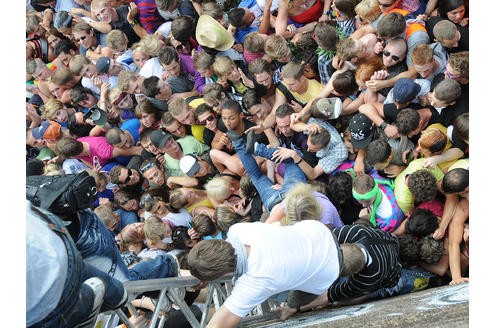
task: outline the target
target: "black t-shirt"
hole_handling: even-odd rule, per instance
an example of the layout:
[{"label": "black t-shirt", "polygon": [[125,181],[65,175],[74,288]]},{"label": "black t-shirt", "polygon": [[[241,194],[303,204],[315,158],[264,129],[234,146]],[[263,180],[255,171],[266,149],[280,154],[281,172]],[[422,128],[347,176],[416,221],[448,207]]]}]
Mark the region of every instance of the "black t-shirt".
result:
[{"label": "black t-shirt", "polygon": [[[387,71],[389,74],[387,78],[387,80],[393,78],[403,72],[404,72],[408,70],[407,64],[405,59],[400,62],[392,66],[388,67],[387,66]],[[388,94],[393,87],[385,87],[377,92],[385,97],[387,97]]]},{"label": "black t-shirt", "polygon": [[[401,110],[402,109],[397,109],[397,107],[395,103],[391,103],[383,105],[384,119],[386,122],[390,124],[396,121],[397,117],[397,116]],[[421,109],[426,107],[419,104],[415,103],[410,103],[404,108],[412,108],[416,110],[417,110]]]},{"label": "black t-shirt", "polygon": [[[468,28],[457,24],[455,24],[457,28],[461,35],[461,37],[456,48],[446,48],[447,53],[451,54],[456,52],[467,51],[469,50],[469,33]],[[436,24],[440,21],[446,19],[439,17],[430,17],[426,22],[426,26],[427,32],[430,38],[430,40],[434,40],[435,38],[433,34],[433,29]]]},{"label": "black t-shirt", "polygon": [[118,20],[115,22],[110,22],[112,29],[118,29],[122,31],[126,35],[128,39],[128,45],[131,45],[135,43],[140,41],[139,36],[135,33],[133,29],[127,20],[127,15],[129,11],[129,7],[127,5],[123,5],[116,8],[118,16]]}]

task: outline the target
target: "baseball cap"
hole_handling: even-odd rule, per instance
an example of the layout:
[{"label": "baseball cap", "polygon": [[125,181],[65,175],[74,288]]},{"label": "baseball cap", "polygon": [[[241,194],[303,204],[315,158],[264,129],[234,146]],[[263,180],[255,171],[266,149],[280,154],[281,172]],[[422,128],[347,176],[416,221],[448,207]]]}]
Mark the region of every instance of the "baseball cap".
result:
[{"label": "baseball cap", "polygon": [[37,127],[32,129],[32,134],[35,139],[43,139],[43,136],[50,124],[50,122],[49,120],[45,120]]},{"label": "baseball cap", "polygon": [[97,60],[96,64],[96,68],[99,73],[103,74],[107,74],[109,70],[110,66],[110,58],[108,57],[101,57]]},{"label": "baseball cap", "polygon": [[48,160],[53,159],[51,158],[55,157],[55,153],[50,149],[47,147],[45,147],[41,149],[40,152],[36,158],[37,159],[41,161]]},{"label": "baseball cap", "polygon": [[103,110],[95,106],[91,108],[90,108],[87,114],[90,113],[89,118],[93,121],[95,125],[104,125],[108,120],[108,114]]},{"label": "baseball cap", "polygon": [[413,81],[413,79],[405,78],[398,79],[393,88],[393,99],[397,102],[401,104],[405,104],[410,102],[416,98],[421,90],[421,86]]},{"label": "baseball cap", "polygon": [[354,148],[361,149],[365,148],[372,140],[373,135],[372,131],[373,127],[373,122],[365,115],[361,113],[357,113],[359,114],[354,115],[351,120],[349,124],[349,128],[351,135],[351,143]]},{"label": "baseball cap", "polygon": [[185,174],[190,177],[194,177],[197,172],[199,171],[200,167],[199,162],[196,156],[189,154],[182,157],[179,162],[179,166],[181,171]]},{"label": "baseball cap", "polygon": [[342,102],[340,98],[336,97],[331,97],[333,98],[323,98],[318,100],[316,104],[318,110],[328,118],[326,119],[335,119],[339,117],[342,111]]},{"label": "baseball cap", "polygon": [[163,148],[168,140],[173,137],[172,136],[172,135],[164,131],[160,130],[156,130],[150,133],[150,139],[153,145],[158,148]]}]

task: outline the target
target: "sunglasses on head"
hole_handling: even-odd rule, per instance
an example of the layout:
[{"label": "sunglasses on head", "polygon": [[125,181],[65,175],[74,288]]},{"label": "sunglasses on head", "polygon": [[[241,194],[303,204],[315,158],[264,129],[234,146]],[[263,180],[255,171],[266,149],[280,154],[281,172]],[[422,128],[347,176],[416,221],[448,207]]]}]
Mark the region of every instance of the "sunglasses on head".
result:
[{"label": "sunglasses on head", "polygon": [[390,56],[390,54],[392,59],[392,60],[397,61],[401,60],[400,59],[397,55],[391,55],[392,54],[388,51],[384,51],[383,54],[386,57]]},{"label": "sunglasses on head", "polygon": [[379,6],[386,7],[390,7],[397,1],[395,1],[389,4],[383,4],[379,2],[378,1]]},{"label": "sunglasses on head", "polygon": [[200,121],[200,124],[203,125],[207,125],[208,122],[212,122],[215,118],[214,115],[212,115],[208,116],[205,120]]},{"label": "sunglasses on head", "polygon": [[139,170],[141,174],[143,174],[148,170],[152,168],[152,167],[156,165],[155,164],[154,162],[150,162],[145,165],[145,166],[140,168],[140,170]]}]

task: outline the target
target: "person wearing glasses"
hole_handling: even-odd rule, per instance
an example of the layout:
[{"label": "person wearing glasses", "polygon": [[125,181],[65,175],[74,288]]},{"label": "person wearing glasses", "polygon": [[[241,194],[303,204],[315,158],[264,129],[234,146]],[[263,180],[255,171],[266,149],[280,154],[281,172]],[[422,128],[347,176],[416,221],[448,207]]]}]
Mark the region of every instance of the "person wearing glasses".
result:
[{"label": "person wearing glasses", "polygon": [[87,56],[90,60],[95,61],[100,57],[104,56],[101,52],[101,47],[107,46],[105,40],[106,36],[105,34],[101,34],[96,30],[95,30],[87,23],[83,21],[75,24],[72,28],[72,32],[73,38],[77,45],[79,45],[79,53],[82,55]]}]

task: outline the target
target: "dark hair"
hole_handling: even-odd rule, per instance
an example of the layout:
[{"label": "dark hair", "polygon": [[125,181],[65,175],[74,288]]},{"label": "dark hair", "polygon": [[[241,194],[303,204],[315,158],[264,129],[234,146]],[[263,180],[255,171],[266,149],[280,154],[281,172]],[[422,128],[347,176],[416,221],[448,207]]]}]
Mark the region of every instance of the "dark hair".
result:
[{"label": "dark hair", "polygon": [[352,198],[352,177],[348,173],[341,171],[330,177],[328,184],[329,188],[329,192],[328,196],[333,204],[344,204],[347,200]]},{"label": "dark hair", "polygon": [[178,53],[176,49],[170,46],[165,46],[160,52],[158,56],[159,62],[162,65],[170,65],[175,60],[178,64],[179,58],[179,57]]},{"label": "dark hair", "polygon": [[448,17],[447,13],[463,5],[465,5],[463,0],[439,0],[438,3],[437,11],[439,16],[443,18],[448,18]]},{"label": "dark hair", "polygon": [[417,239],[413,235],[407,234],[402,234],[396,236],[399,242],[399,255],[401,263],[405,265],[414,265],[417,263],[419,255],[419,248]]},{"label": "dark hair", "polygon": [[185,16],[180,16],[174,19],[171,24],[171,33],[174,38],[184,44],[188,42],[191,36],[193,36],[195,29],[195,22],[193,18],[189,16],[183,15]]},{"label": "dark hair", "polygon": [[68,124],[68,129],[71,135],[75,137],[76,138],[84,137],[85,136],[89,136],[90,131],[93,129],[93,126],[88,124],[83,124],[77,123],[75,114],[71,114],[69,115]]},{"label": "dark hair", "polygon": [[453,129],[457,135],[457,136],[463,140],[469,140],[469,113],[464,113],[456,117],[453,123]]},{"label": "dark hair", "polygon": [[350,95],[359,89],[355,77],[355,71],[351,70],[347,70],[347,71],[340,73],[336,75],[332,83],[334,90],[340,94],[344,96],[348,96]]},{"label": "dark hair", "polygon": [[243,18],[245,14],[245,12],[243,8],[234,8],[228,11],[228,14],[227,12],[229,22],[231,25],[238,28],[243,26],[244,25]]},{"label": "dark hair", "polygon": [[82,86],[83,85],[78,85],[74,86],[70,93],[70,97],[73,103],[76,104],[81,101],[83,101],[87,99],[87,95],[92,93],[90,89]]},{"label": "dark hair", "polygon": [[142,85],[142,91],[145,96],[154,98],[160,91],[159,84],[159,78],[155,76],[151,76],[149,77],[144,79]]},{"label": "dark hair", "polygon": [[186,250],[190,248],[186,246],[186,241],[191,239],[188,233],[188,228],[185,226],[175,226],[172,230],[172,241],[174,246],[178,249],[182,249]]},{"label": "dark hair", "polygon": [[469,170],[461,168],[456,168],[447,172],[444,176],[442,183],[442,190],[448,194],[462,192],[469,186]]},{"label": "dark hair", "polygon": [[381,37],[391,37],[389,38],[395,37],[403,33],[406,28],[406,21],[404,17],[400,14],[396,12],[391,12],[381,18],[377,25],[377,35]]},{"label": "dark hair", "polygon": [[249,89],[243,94],[242,99],[242,104],[245,109],[248,110],[253,106],[260,104],[261,104],[261,100],[259,96],[257,95],[255,90],[251,89]]},{"label": "dark hair", "polygon": [[221,108],[222,112],[225,108],[226,109],[235,111],[240,114],[242,113],[242,109],[240,105],[237,101],[231,99],[227,99],[222,105]]},{"label": "dark hair", "polygon": [[210,113],[215,114],[215,113],[212,107],[205,103],[203,103],[198,106],[195,111],[195,115],[196,119],[202,114],[206,113]]},{"label": "dark hair", "polygon": [[331,137],[329,131],[324,128],[322,128],[320,132],[320,133],[315,134],[311,134],[308,139],[309,140],[310,139],[313,144],[325,147],[329,144]]},{"label": "dark hair", "polygon": [[54,48],[54,52],[53,50],[55,56],[59,56],[62,53],[69,54],[70,52],[70,50],[72,50],[76,51],[78,49],[77,48],[70,40],[66,39],[62,39]]},{"label": "dark hair", "polygon": [[316,24],[314,32],[319,44],[321,48],[328,51],[331,50],[336,51],[339,38],[338,32],[336,28],[332,24],[330,21],[323,21]]},{"label": "dark hair", "polygon": [[399,134],[406,136],[411,132],[418,128],[420,120],[420,116],[418,112],[411,108],[405,108],[400,110],[395,120],[395,124],[398,130]]},{"label": "dark hair", "polygon": [[372,141],[366,148],[366,161],[372,166],[378,163],[382,163],[386,161],[389,156],[391,155],[392,149],[386,140],[380,138]]},{"label": "dark hair", "polygon": [[422,237],[433,233],[439,227],[438,220],[434,213],[429,210],[420,208],[415,208],[409,217],[406,223],[405,228],[406,232],[410,234],[415,236]]},{"label": "dark hair", "polygon": [[284,103],[277,108],[275,112],[275,116],[281,118],[285,117],[288,115],[295,113],[294,109],[287,103]]},{"label": "dark hair", "polygon": [[409,175],[409,179],[407,185],[411,193],[414,197],[414,200],[416,204],[433,200],[436,195],[436,179],[432,172],[426,169],[421,169],[416,171]]},{"label": "dark hair", "polygon": [[443,239],[439,240],[434,239],[430,234],[421,238],[418,243],[419,251],[419,260],[424,262],[428,264],[434,264],[439,262],[445,252]]}]

